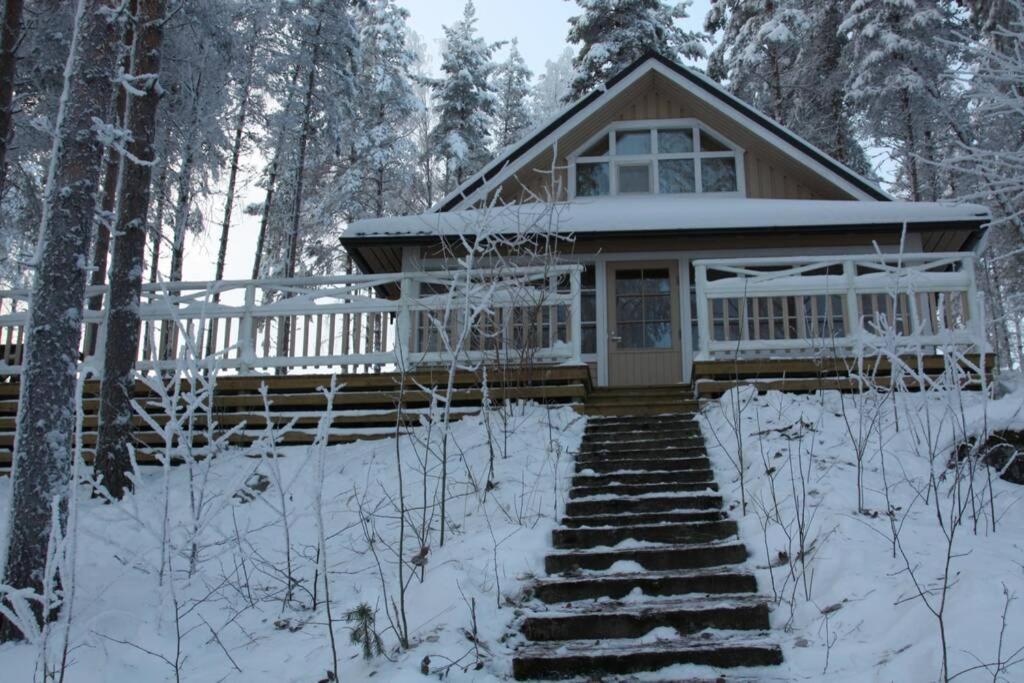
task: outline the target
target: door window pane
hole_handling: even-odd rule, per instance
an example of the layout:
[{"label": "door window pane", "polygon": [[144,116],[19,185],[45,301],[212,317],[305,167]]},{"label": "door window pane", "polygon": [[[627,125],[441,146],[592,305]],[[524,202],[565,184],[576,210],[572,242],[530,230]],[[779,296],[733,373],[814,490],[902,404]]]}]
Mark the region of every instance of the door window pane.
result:
[{"label": "door window pane", "polygon": [[608,163],[583,163],[577,165],[576,190],[577,196],[600,196],[609,194],[610,188]]},{"label": "door window pane", "polygon": [[646,323],[644,327],[645,335],[645,348],[669,349],[672,348],[671,328],[671,323],[667,321]]},{"label": "door window pane", "polygon": [[673,320],[670,271],[666,268],[653,269],[624,270],[616,272],[615,301],[616,332],[619,339],[617,347],[627,349],[671,349],[673,345]]},{"label": "door window pane", "polygon": [[618,191],[621,193],[648,193],[651,191],[650,182],[650,168],[648,164],[641,165],[618,165]]},{"label": "door window pane", "polygon": [[665,194],[691,193],[695,192],[695,168],[693,159],[665,159],[658,162],[659,192]]},{"label": "door window pane", "polygon": [[616,155],[651,154],[651,135],[650,130],[644,130],[642,131],[621,131],[617,133],[616,142]]},{"label": "door window pane", "polygon": [[693,153],[693,134],[692,129],[659,129],[657,133],[658,137],[658,149],[659,153]]},{"label": "door window pane", "polygon": [[737,183],[735,162],[734,158],[714,158],[701,160],[702,188],[704,192],[735,192],[737,188]]}]

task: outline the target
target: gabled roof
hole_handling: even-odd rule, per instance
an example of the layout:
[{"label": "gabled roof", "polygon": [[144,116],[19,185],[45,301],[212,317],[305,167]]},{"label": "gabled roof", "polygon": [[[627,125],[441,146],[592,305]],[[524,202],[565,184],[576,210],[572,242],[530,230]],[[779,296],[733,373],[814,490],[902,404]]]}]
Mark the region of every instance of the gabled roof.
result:
[{"label": "gabled roof", "polygon": [[692,94],[726,113],[847,191],[852,196],[862,200],[889,201],[893,198],[868,180],[761,112],[732,95],[720,85],[701,73],[677,63],[653,51],[642,57],[610,79],[604,85],[578,100],[523,141],[507,148],[497,157],[433,207],[431,212],[445,212],[465,207],[467,201],[496,186],[582,121],[581,120],[613,98],[617,91],[652,71],[656,71]]}]

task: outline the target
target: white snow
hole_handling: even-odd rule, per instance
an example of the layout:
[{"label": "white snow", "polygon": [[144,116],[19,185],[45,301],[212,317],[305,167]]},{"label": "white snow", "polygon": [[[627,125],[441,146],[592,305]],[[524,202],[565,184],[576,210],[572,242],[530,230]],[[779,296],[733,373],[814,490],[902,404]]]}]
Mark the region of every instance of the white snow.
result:
[{"label": "white snow", "polygon": [[[245,504],[231,496],[253,472],[271,476],[267,462],[232,453],[214,460],[209,472],[197,570],[188,577],[189,473],[185,465],[167,470],[174,574],[160,585],[163,469],[143,469],[137,492],[118,505],[104,505],[80,488],[78,572],[71,627],[70,682],[174,681],[173,668],[160,657],[175,660],[174,596],[181,607],[183,636],[181,681],[269,681],[313,683],[324,678],[332,663],[323,608],[308,609],[316,566],[317,522],[313,504],[318,487],[315,448],[280,448],[280,477],[287,485],[293,564],[300,583],[294,605],[282,607],[284,560],[283,525],[274,508],[281,500],[274,485]],[[483,415],[466,417],[450,426],[448,536],[444,547],[438,547],[439,510],[432,505],[426,514],[433,529],[423,582],[417,573],[410,583],[406,602],[412,650],[398,651],[385,611],[394,597],[396,564],[389,548],[397,544],[395,440],[389,439],[329,447],[322,485],[335,635],[338,641],[340,681],[422,681],[421,662],[429,655],[432,671],[458,660],[446,680],[485,681],[508,677],[510,669],[516,609],[509,603],[534,576],[543,575],[543,559],[563,508],[574,459],[586,421],[570,409],[515,404],[507,423],[507,458],[497,452],[493,489],[484,493],[490,455]],[[425,493],[432,500],[439,483],[437,425],[429,437],[426,425],[400,440],[409,525],[418,527]],[[343,616],[362,602],[376,610],[376,628],[383,638],[387,656],[364,661]],[[0,680],[34,681],[38,650],[29,644],[0,645]],[[367,543],[362,521],[372,519],[389,592],[384,600],[378,567]],[[476,649],[468,636],[475,601],[481,670],[475,669]],[[0,519],[10,504],[10,479],[0,478]],[[408,561],[421,550],[412,529],[407,529],[405,556]],[[491,417],[497,440],[504,449],[501,420]],[[429,473],[425,485],[421,461],[426,461]],[[432,438],[434,455],[423,445]]]},{"label": "white snow", "polygon": [[980,205],[937,202],[893,202],[669,197],[652,195],[639,197],[578,198],[570,202],[550,203],[529,203],[512,206],[361,220],[349,224],[342,239],[394,236],[433,236],[474,234],[482,224],[497,232],[517,233],[542,228],[547,231],[571,234],[641,231],[815,227],[822,226],[863,226],[922,222],[933,223],[991,220],[990,210]]},{"label": "white snow", "polygon": [[[785,680],[826,680],[839,682],[940,680],[941,652],[938,622],[918,596],[908,563],[934,605],[939,603],[947,544],[937,520],[935,494],[923,499],[931,473],[936,473],[942,512],[948,521],[955,472],[945,467],[956,443],[968,435],[1001,429],[1024,430],[1024,391],[1018,390],[996,401],[986,401],[980,392],[925,392],[890,395],[879,404],[835,392],[801,395],[772,392],[758,396],[748,387],[733,391],[706,408],[701,418],[719,483],[749,551],[761,593],[776,599],[772,615],[773,635],[783,646],[785,662],[776,675]],[[996,674],[1002,614],[1008,594],[1016,599],[1009,607],[1001,654],[1003,661],[1020,661],[1024,639],[1024,618],[1017,602],[1024,594],[1024,529],[1019,522],[1023,487],[997,479],[993,470],[979,466],[973,484],[977,496],[956,534],[945,617],[951,675],[966,671],[957,681],[1022,680],[1024,665]],[[855,443],[864,443],[864,512],[858,512]],[[798,561],[798,513],[806,518],[807,567]],[[746,513],[742,510],[737,453],[744,453]],[[895,525],[908,560],[893,549],[891,520]]]}]

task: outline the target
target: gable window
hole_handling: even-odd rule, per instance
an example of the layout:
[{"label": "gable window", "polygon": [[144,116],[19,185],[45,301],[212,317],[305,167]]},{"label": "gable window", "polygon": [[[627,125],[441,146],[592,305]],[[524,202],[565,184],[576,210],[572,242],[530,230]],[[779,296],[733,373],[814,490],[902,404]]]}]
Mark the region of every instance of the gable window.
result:
[{"label": "gable window", "polygon": [[694,120],[624,122],[612,127],[589,141],[580,153],[569,159],[574,177],[573,190],[576,197],[647,194],[694,195],[737,195],[743,192],[742,150]]}]

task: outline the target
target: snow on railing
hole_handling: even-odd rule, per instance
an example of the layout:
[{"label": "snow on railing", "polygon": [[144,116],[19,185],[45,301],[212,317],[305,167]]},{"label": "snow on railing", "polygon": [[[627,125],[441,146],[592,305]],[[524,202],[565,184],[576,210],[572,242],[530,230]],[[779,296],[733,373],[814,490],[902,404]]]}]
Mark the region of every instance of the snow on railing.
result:
[{"label": "snow on railing", "polygon": [[784,258],[711,259],[694,261],[698,332],[697,361],[737,357],[788,357],[827,354],[854,355],[884,345],[895,345],[901,353],[922,347],[932,350],[952,345],[978,351],[987,344],[975,281],[975,255],[968,253],[936,253],[928,254],[880,254]]},{"label": "snow on railing", "polygon": [[[559,363],[581,362],[580,265],[561,265],[499,270],[467,270],[208,282],[163,282],[143,285],[140,317],[144,326],[136,366],[139,371],[172,369],[184,353],[196,356],[211,367],[246,374],[272,370],[366,372],[449,363],[454,335],[470,331],[457,360],[466,365],[484,361]],[[30,295],[28,290],[0,290],[0,375],[20,375]],[[84,312],[82,362],[101,372],[106,313],[100,308]],[[86,300],[104,299],[107,287],[89,287]],[[460,325],[468,314],[471,325]]]}]

